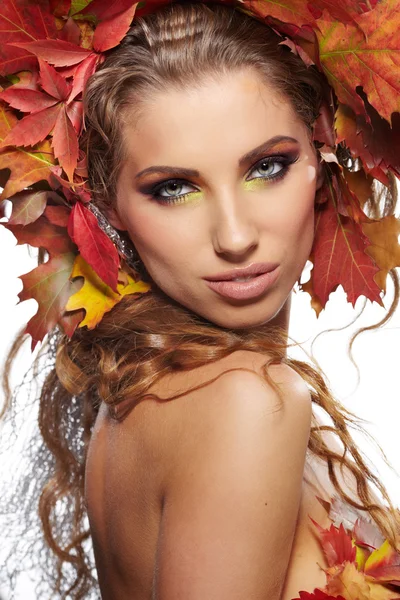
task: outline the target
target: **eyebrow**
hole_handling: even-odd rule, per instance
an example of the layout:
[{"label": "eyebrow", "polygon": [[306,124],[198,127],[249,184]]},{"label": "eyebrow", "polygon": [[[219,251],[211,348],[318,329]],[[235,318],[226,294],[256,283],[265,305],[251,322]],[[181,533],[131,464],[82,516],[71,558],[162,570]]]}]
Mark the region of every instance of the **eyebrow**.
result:
[{"label": "eyebrow", "polygon": [[[278,135],[273,137],[241,157],[238,164],[240,168],[245,164],[257,158],[261,154],[266,152],[280,143],[288,142],[299,144],[299,141],[294,138],[287,136],[282,136]],[[167,174],[173,172],[173,173],[187,177],[199,177],[200,173],[198,170],[186,168],[160,165],[162,166],[153,166],[146,168],[135,175],[135,180],[145,174],[154,173],[162,173]]]}]

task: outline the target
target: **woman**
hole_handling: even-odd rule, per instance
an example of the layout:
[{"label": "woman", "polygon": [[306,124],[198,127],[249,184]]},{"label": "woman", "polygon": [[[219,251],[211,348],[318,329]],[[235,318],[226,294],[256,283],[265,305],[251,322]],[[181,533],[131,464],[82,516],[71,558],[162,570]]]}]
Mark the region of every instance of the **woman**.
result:
[{"label": "woman", "polygon": [[[383,487],[364,462],[348,431],[351,416],[331,395],[320,373],[305,363],[287,357],[291,291],[313,249],[317,210],[327,202],[326,187],[339,182],[339,167],[323,161],[313,133],[326,96],[326,83],[318,70],[301,60],[300,50],[281,43],[283,38],[265,23],[230,6],[176,3],[140,15],[119,45],[111,51],[84,87],[85,136],[81,147],[87,152],[89,185],[95,214],[103,214],[119,233],[118,242],[136,254],[128,263],[152,289],[138,297],[125,296],[95,324],[75,329],[71,337],[51,332],[49,354],[57,357],[41,390],[40,430],[53,458],[46,458],[51,478],[43,488],[39,508],[46,542],[59,559],[59,579],[53,582],[58,597],[86,598],[96,593],[83,521],[87,509],[101,597],[107,599],[262,598],[289,600],[296,598],[348,598],[350,581],[365,598],[399,596],[395,578],[370,580],[361,575],[362,560],[386,538],[397,550],[400,519]],[[328,530],[334,519],[328,505],[336,493],[336,519],[350,526],[352,516],[367,517],[376,545],[359,536],[357,560],[340,569],[331,556],[338,542],[331,539],[331,552],[318,540],[318,527]],[[323,407],[335,426],[324,428],[312,411],[312,402]],[[65,531],[54,521],[57,499],[65,497],[71,502],[59,519]],[[390,507],[384,507],[368,485],[375,483]],[[385,211],[394,210],[395,198],[388,185]],[[351,538],[341,538],[343,557],[352,552]],[[371,213],[379,214],[378,194],[371,199]],[[103,229],[116,239],[113,229],[103,220]],[[78,234],[69,226],[70,236],[77,242]],[[62,574],[63,562],[74,568]],[[397,292],[388,319],[398,304]],[[82,308],[69,302],[67,310]],[[19,344],[10,353],[9,366]]]}]

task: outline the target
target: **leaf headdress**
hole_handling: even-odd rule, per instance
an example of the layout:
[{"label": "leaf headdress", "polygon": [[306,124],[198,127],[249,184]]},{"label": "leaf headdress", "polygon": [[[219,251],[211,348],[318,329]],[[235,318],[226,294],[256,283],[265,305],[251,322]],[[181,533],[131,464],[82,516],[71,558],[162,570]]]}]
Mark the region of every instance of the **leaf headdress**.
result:
[{"label": "leaf headdress", "polygon": [[[134,257],[127,241],[114,229],[91,201],[85,158],[78,141],[83,132],[82,95],[88,80],[112,49],[119,45],[135,18],[169,4],[171,0],[151,0],[135,3],[130,0],[2,0],[0,10],[0,184],[3,189],[0,200],[12,203],[11,218],[1,224],[14,234],[19,244],[26,243],[46,251],[48,260],[21,277],[23,288],[19,295],[20,300],[35,298],[40,306],[25,328],[32,338],[32,350],[57,323],[70,338],[77,327],[93,328],[109,310],[127,294],[140,294],[149,291],[150,285],[131,275],[126,267],[134,268]],[[333,177],[327,179],[316,214],[314,243],[310,257],[313,267],[310,280],[299,287],[310,294],[312,306],[318,316],[332,292],[341,284],[352,306],[361,295],[384,306],[380,294],[385,292],[388,272],[400,265],[400,221],[393,213],[378,219],[368,215],[367,207],[376,181],[385,186],[400,175],[400,5],[396,0],[282,0],[279,4],[268,0],[220,0],[264,22],[281,35],[282,41],[309,66],[314,65],[325,78],[328,90],[313,132],[315,142]],[[344,158],[358,167],[351,170],[343,168]]]}]

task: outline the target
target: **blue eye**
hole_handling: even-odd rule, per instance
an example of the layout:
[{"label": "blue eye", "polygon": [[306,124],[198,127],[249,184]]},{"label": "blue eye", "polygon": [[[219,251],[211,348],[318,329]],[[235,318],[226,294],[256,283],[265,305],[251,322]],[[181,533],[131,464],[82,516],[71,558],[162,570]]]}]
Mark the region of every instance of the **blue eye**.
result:
[{"label": "blue eye", "polygon": [[[198,189],[181,179],[170,179],[156,185],[148,191],[144,191],[161,204],[177,204],[185,202],[193,193],[200,192]],[[256,179],[275,180],[282,179],[288,171],[291,165],[298,160],[298,155],[294,156],[291,154],[286,155],[266,157],[260,160],[252,169],[250,173],[257,171],[262,174],[258,177],[248,178],[246,180]],[[186,186],[192,189],[184,193],[176,194]],[[167,194],[160,193],[166,191]]]}]

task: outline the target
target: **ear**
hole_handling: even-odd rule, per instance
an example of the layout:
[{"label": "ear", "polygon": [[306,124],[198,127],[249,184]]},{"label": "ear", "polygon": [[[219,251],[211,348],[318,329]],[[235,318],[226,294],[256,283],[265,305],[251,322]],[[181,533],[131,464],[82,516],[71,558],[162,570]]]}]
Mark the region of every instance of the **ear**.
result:
[{"label": "ear", "polygon": [[124,225],[115,207],[106,207],[103,211],[108,220],[116,229],[126,231],[127,228]]}]

